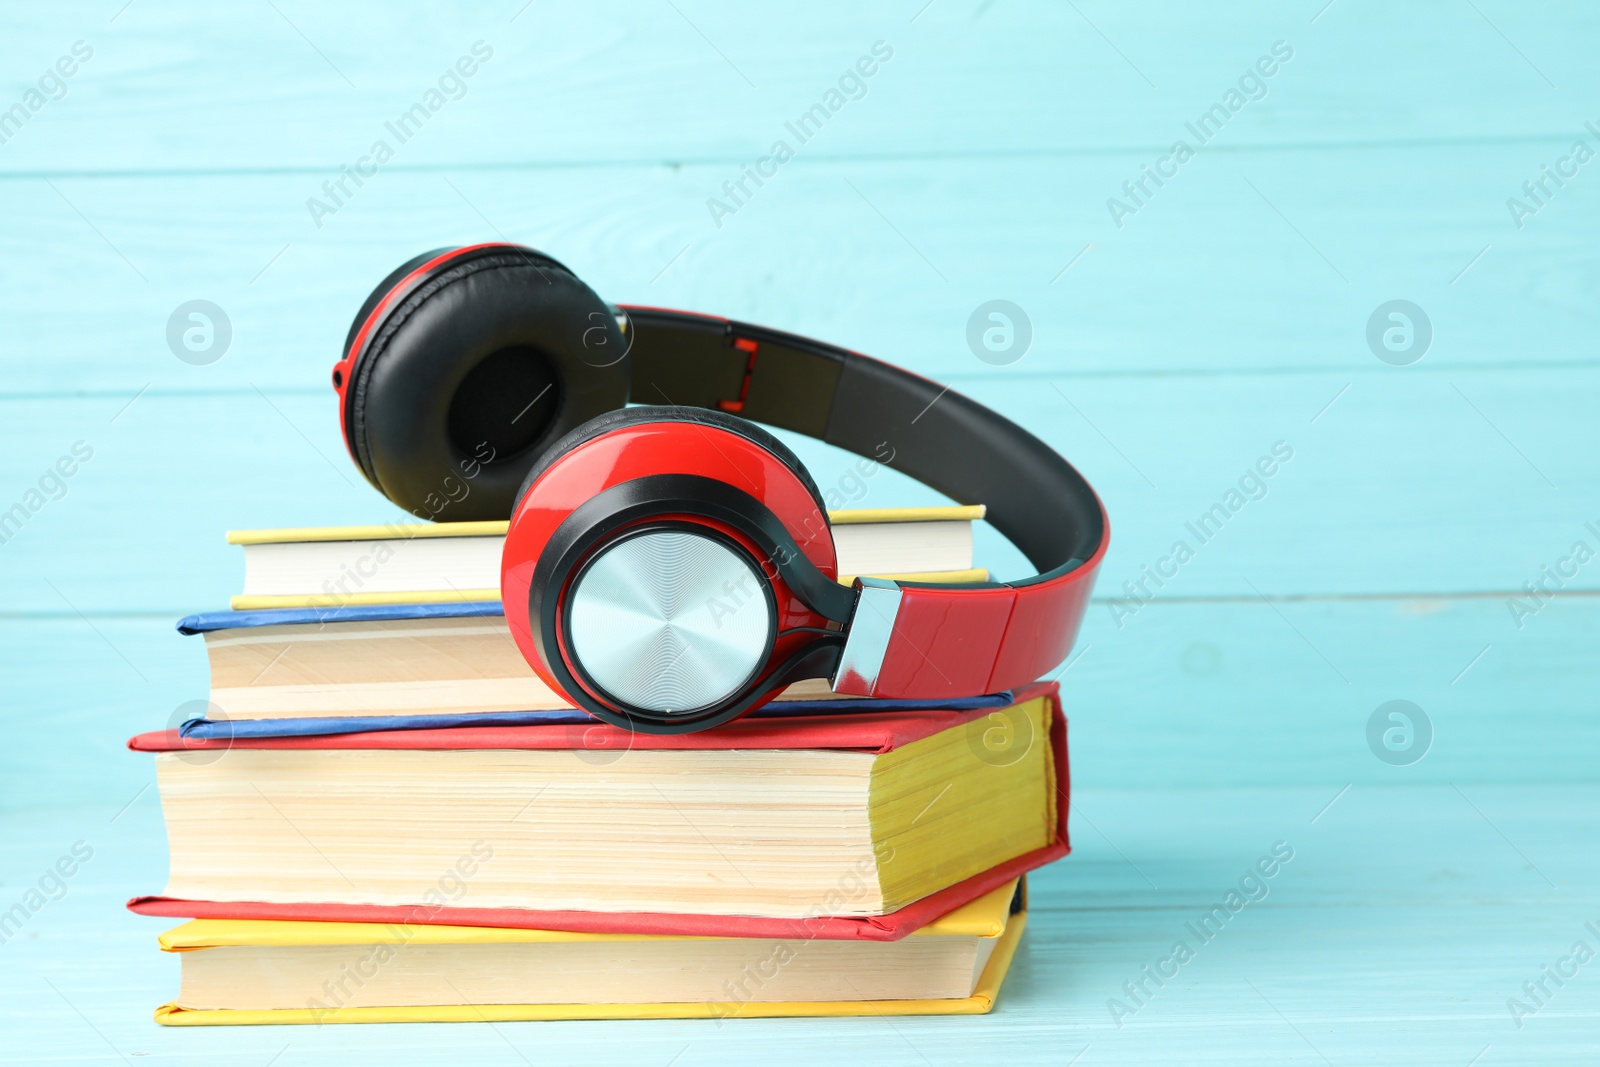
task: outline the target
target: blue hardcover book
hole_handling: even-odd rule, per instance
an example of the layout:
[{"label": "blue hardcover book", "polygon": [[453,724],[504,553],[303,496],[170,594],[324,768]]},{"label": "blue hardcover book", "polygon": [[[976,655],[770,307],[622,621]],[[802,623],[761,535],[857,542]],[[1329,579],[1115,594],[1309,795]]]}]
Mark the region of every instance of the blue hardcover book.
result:
[{"label": "blue hardcover book", "polygon": [[497,601],[423,603],[367,606],[311,607],[250,610],[227,610],[193,614],[178,621],[177,628],[180,633],[190,635],[230,629],[271,626],[421,619],[503,617],[502,604]]},{"label": "blue hardcover book", "polygon": [[[203,636],[212,668],[211,711],[180,726],[185,738],[295,737],[371,731],[465,726],[584,725],[595,721],[551,691],[527,665],[511,637],[499,601],[308,608],[203,612],[178,621],[179,633]],[[947,701],[901,701],[834,697],[820,680],[791,686],[755,714],[766,717],[823,715],[894,709],[958,711],[1010,705],[1010,693]]]}]

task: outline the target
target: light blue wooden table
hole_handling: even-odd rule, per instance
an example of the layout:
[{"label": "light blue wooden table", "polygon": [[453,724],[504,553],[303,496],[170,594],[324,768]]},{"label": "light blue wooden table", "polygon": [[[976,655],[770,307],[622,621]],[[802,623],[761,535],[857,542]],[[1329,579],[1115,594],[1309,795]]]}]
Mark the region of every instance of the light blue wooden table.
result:
[{"label": "light blue wooden table", "polygon": [[[666,1063],[1423,1064],[1593,1063],[1600,1055],[1600,962],[1566,963],[1578,941],[1600,952],[1600,599],[1599,262],[1600,10],[1493,0],[1186,5],[944,0],[797,6],[786,14],[700,0],[593,6],[549,0],[383,7],[260,0],[224,5],[101,0],[10,8],[0,18],[0,440],[0,512],[22,503],[26,520],[0,546],[5,745],[0,753],[0,909],[10,908],[78,841],[94,855],[0,950],[0,1061],[22,1063]],[[1103,491],[1115,539],[1076,658],[1062,674],[1073,729],[1075,855],[1037,876],[1031,931],[995,1014],[961,1019],[160,1030],[149,1013],[175,990],[176,966],[120,903],[164,884],[165,854],[150,765],[121,746],[207,691],[202,649],[172,632],[177,615],[223,605],[242,575],[225,528],[384,521],[394,515],[343,456],[327,374],[355,306],[390,267],[428,247],[505,237],[555,253],[609,299],[714,311],[841,342],[943,379],[1037,428]],[[1295,857],[1174,979],[1127,992],[1278,841]],[[1015,362],[980,361],[965,339],[972,311],[993,298],[1015,302],[1031,323],[1032,346]],[[200,298],[224,309],[232,338],[212,362],[180,361],[166,340],[173,310]],[[1432,739],[1380,760],[1368,720],[1392,699],[1420,707]],[[1206,538],[1187,529],[1276,446],[1293,452]],[[388,129],[480,42],[489,55],[402,139]],[[893,56],[843,91],[803,144],[789,129],[878,43]],[[930,494],[886,472],[858,494],[863,505],[924,503]],[[802,443],[819,483],[849,488],[847,459]],[[992,536],[979,553],[1001,575],[1020,572],[1019,556]],[[761,185],[744,177],[781,139],[793,152]],[[1395,299],[1416,305],[1406,323],[1373,313]]]}]

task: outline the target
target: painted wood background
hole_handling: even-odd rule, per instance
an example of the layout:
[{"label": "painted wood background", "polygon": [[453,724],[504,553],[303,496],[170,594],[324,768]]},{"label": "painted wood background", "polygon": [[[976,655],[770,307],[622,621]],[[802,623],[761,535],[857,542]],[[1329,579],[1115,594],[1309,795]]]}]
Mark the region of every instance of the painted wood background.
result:
[{"label": "painted wood background", "polygon": [[[101,0],[8,8],[0,18],[0,508],[28,511],[0,546],[5,738],[0,754],[0,911],[11,906],[78,840],[95,858],[0,948],[0,1062],[278,1064],[370,1061],[713,1063],[1581,1063],[1600,1045],[1600,962],[1556,984],[1543,975],[1581,941],[1599,951],[1600,512],[1597,224],[1600,213],[1600,8],[1490,0],[1404,4],[1349,0],[1207,5],[943,0],[764,8],[699,0],[365,5],[256,0],[214,5]],[[166,860],[149,764],[121,746],[207,690],[202,649],[171,630],[178,614],[223,606],[243,574],[226,528],[384,521],[394,515],[344,457],[327,374],[356,305],[392,266],[422,249],[502,237],[554,253],[610,299],[707,310],[820,336],[914,367],[1023,419],[1082,468],[1106,498],[1115,538],[1077,657],[1061,673],[1073,727],[1075,855],[1036,878],[1034,923],[997,1012],[979,1019],[161,1031],[148,1015],[175,988],[176,968],[121,900],[161,887]],[[1280,840],[1296,858],[1180,975],[1118,1020],[1109,1006],[1243,871]],[[1118,598],[1280,441],[1294,456],[1145,604]],[[967,346],[968,317],[997,297],[1022,307],[1034,335],[1025,357],[993,366]],[[1431,724],[1425,756],[1396,766],[1368,746],[1368,719],[1388,700],[1413,701]],[[1369,317],[1397,298],[1422,308],[1432,339],[1420,360],[1392,366],[1367,343]],[[166,339],[173,310],[198,298],[222,307],[232,340],[211,363],[180,361]],[[879,41],[893,54],[804,145],[785,130]],[[492,54],[404,144],[385,130],[478,43]],[[795,156],[721,218],[706,205],[783,138]],[[394,156],[317,218],[306,204],[382,138]],[[865,484],[861,504],[925,503],[928,493],[888,472]],[[1162,186],[1123,192],[1181,138],[1196,150]],[[819,483],[849,488],[843,456],[800,442]],[[1185,127],[1238,88],[1240,107],[1205,144]],[[1021,558],[996,537],[982,539],[982,562],[1013,575]],[[67,478],[45,477],[75,447],[93,454]],[[1273,76],[1241,80],[1278,47]]]}]

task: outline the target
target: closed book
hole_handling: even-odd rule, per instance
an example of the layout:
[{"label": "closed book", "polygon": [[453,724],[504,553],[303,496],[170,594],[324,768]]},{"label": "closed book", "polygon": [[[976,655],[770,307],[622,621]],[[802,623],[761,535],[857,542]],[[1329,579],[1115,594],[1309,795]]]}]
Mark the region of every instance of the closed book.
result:
[{"label": "closed book", "polygon": [[180,995],[155,1013],[156,1021],[169,1025],[484,1021],[984,1013],[991,1008],[1026,923],[1025,888],[1015,878],[896,942],[872,942],[793,938],[624,935],[422,924],[197,920],[162,934],[160,945],[181,960]]},{"label": "closed book", "polygon": [[[388,726],[425,725],[424,718],[486,717],[477,721],[509,723],[495,713],[569,711],[568,721],[590,721],[536,676],[512,639],[499,601],[209,612],[186,617],[177,623],[180,633],[203,636],[212,678],[207,719],[226,720],[225,730],[238,737],[253,729],[243,723],[315,721],[315,732],[337,732],[344,720],[390,720]],[[903,702],[838,697],[823,679],[808,679],[786,687],[777,694],[775,711],[835,706],[846,708],[906,706]],[[986,698],[946,702],[951,706],[979,706]],[[539,715],[518,721],[540,722]]]},{"label": "closed book", "polygon": [[[508,522],[491,521],[231,531],[227,540],[244,548],[245,576],[243,593],[230,601],[234,609],[353,606],[379,604],[491,600],[499,597],[501,552]],[[842,581],[864,574],[920,581],[983,581],[988,572],[973,568],[972,524],[985,516],[982,505],[945,507],[841,510],[828,512]]]},{"label": "closed book", "polygon": [[130,747],[155,753],[171,853],[171,879],[164,895],[130,902],[136,912],[191,917],[424,922],[602,932],[896,939],[1026,871],[1065,854],[1068,785],[1065,725],[1053,683],[1022,690],[1008,708],[958,711],[871,712],[739,720],[715,731],[677,736],[635,735],[598,724],[384,731],[303,737],[186,739],[171,730],[134,738]]}]

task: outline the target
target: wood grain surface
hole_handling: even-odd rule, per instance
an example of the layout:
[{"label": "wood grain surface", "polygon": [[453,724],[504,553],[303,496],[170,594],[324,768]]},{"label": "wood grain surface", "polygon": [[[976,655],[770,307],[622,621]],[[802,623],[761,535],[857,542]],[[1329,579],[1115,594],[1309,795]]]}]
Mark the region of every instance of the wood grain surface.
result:
[{"label": "wood grain surface", "polygon": [[[0,1063],[864,1063],[1572,1064],[1593,1062],[1600,1039],[1600,962],[1556,983],[1544,975],[1582,942],[1600,953],[1600,462],[1599,163],[1574,155],[1579,140],[1600,156],[1600,10],[1579,5],[1351,0],[1216,5],[988,0],[763,6],[694,0],[416,4],[98,0],[12,7],[0,16],[0,514],[21,503],[26,521],[1,530],[0,915],[81,840],[95,855],[0,945]],[[691,308],[812,334],[913,367],[1020,419],[1080,466],[1106,499],[1114,539],[1076,655],[1059,670],[1072,729],[1075,854],[1036,877],[1029,934],[995,1013],[979,1018],[161,1030],[149,1014],[176,989],[176,966],[121,901],[163,886],[166,856],[150,763],[122,748],[128,734],[165,725],[207,690],[204,649],[171,625],[238,592],[244,569],[225,529],[384,522],[396,516],[345,456],[327,376],[355,308],[387,270],[420,250],[487,239],[519,240],[558,256],[609,300]],[[1295,857],[1164,985],[1143,977],[1279,841]],[[857,484],[842,453],[790,437],[820,484],[869,507],[943,502],[891,470]],[[968,318],[992,298],[1021,306],[1033,333],[1025,356],[997,366],[968,347]],[[1369,318],[1393,299],[1420,306],[1432,337],[1421,359],[1394,366],[1368,344]],[[201,298],[222,308],[232,339],[210,363],[178,359],[166,332],[175,308]],[[1369,741],[1371,719],[1392,700],[1414,703],[1428,723],[1424,757]],[[1188,529],[1276,447],[1293,451],[1209,537]],[[782,138],[794,156],[734,201],[726,190]],[[980,530],[979,563],[1012,577],[1026,565],[996,534]],[[844,103],[802,143],[787,127],[833,89]],[[1162,184],[1126,192],[1182,139],[1193,151]],[[361,184],[325,191],[382,140],[392,154]],[[389,125],[433,91],[440,105],[402,141]],[[1202,140],[1188,127],[1221,102],[1226,118]],[[873,74],[839,83],[881,41]]]}]

